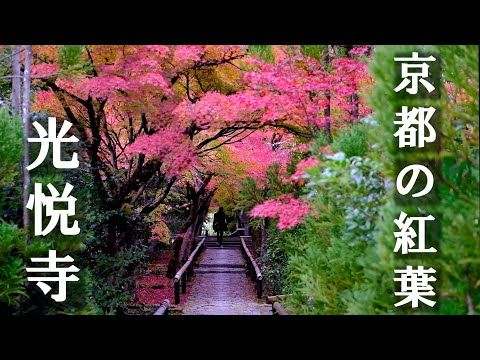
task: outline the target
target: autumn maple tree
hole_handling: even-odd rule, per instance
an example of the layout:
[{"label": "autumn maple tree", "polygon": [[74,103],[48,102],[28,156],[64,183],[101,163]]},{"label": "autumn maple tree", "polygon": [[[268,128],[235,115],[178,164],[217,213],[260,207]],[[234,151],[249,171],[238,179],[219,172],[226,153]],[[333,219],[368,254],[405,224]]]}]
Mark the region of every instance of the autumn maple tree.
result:
[{"label": "autumn maple tree", "polygon": [[[269,61],[254,56],[243,61],[246,71],[242,79],[244,87],[233,94],[223,94],[215,92],[205,94],[198,103],[183,103],[181,110],[188,117],[200,123],[219,122],[242,124],[246,131],[251,130],[257,135],[250,135],[243,141],[227,148],[229,162],[226,166],[232,168],[232,164],[241,164],[245,158],[245,168],[249,170],[238,173],[228,184],[229,189],[238,182],[239,177],[246,173],[257,181],[264,179],[268,165],[276,163],[282,166],[284,172],[279,176],[286,176],[285,166],[289,161],[291,152],[299,151],[302,145],[311,141],[321,132],[330,138],[332,129],[342,128],[368,114],[370,110],[358,95],[360,89],[371,81],[366,70],[366,65],[357,58],[370,52],[370,46],[343,46],[343,56],[335,52],[342,52],[335,46],[322,47],[272,46],[273,56]],[[254,209],[251,216],[280,217],[279,227],[283,228],[292,227],[299,223],[303,215],[307,214],[308,205],[301,200],[286,195],[276,199],[272,199]],[[314,165],[314,158],[300,162],[293,178],[301,176],[302,168]],[[304,145],[303,152],[309,148]],[[264,130],[258,134],[258,129]]]},{"label": "autumn maple tree", "polygon": [[[127,208],[140,216],[150,214],[166,200],[173,186],[182,187],[188,204],[189,214],[179,232],[169,272],[172,277],[179,261],[186,260],[219,184],[215,177],[220,175],[231,180],[221,184],[236,184],[241,176],[250,175],[258,179],[264,177],[267,166],[275,162],[286,165],[291,148],[311,140],[320,130],[329,133],[332,123],[354,121],[370,110],[355,96],[360,84],[367,79],[363,63],[352,57],[369,50],[361,47],[351,49],[352,56],[338,58],[331,53],[309,56],[299,46],[273,47],[274,59],[269,62],[251,54],[246,46],[116,46],[34,46],[34,64],[31,76],[41,84],[42,90],[36,92],[34,107],[74,123],[75,135],[82,141],[83,155],[91,175],[100,210],[111,214],[103,226],[102,234],[111,255],[136,241],[128,231],[124,231],[117,211]],[[286,196],[269,205],[292,204],[292,210],[303,214],[308,206]],[[222,163],[221,152],[232,159]],[[322,60],[324,56],[330,57],[328,63]]]}]

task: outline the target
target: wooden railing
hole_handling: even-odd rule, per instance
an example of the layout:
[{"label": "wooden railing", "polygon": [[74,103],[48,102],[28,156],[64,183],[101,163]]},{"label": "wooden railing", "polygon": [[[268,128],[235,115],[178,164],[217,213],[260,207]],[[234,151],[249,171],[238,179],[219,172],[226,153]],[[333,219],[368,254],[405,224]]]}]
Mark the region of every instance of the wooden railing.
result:
[{"label": "wooden railing", "polygon": [[280,301],[285,299],[292,295],[276,295],[274,296],[268,296],[266,297],[266,301],[268,304],[272,304],[272,315],[289,315],[285,310],[282,305]]},{"label": "wooden railing", "polygon": [[262,298],[262,286],[263,276],[255,260],[251,254],[244,241],[243,237],[240,237],[242,245],[242,251],[243,255],[247,262],[247,276],[250,275],[252,280],[255,281],[257,294],[257,298]]},{"label": "wooden railing", "polygon": [[165,299],[162,303],[160,307],[157,309],[153,315],[168,315],[168,310],[170,306],[170,301],[167,299]]},{"label": "wooden railing", "polygon": [[282,303],[277,302],[273,302],[275,303],[272,303],[272,315],[289,315],[285,310],[281,304]]},{"label": "wooden railing", "polygon": [[193,266],[194,268],[196,258],[199,256],[204,245],[205,236],[198,244],[194,251],[191,254],[188,259],[185,263],[179,270],[176,274],[174,278],[174,290],[175,304],[179,304],[180,300],[180,284],[182,289],[182,294],[186,294],[187,281],[193,274]]}]

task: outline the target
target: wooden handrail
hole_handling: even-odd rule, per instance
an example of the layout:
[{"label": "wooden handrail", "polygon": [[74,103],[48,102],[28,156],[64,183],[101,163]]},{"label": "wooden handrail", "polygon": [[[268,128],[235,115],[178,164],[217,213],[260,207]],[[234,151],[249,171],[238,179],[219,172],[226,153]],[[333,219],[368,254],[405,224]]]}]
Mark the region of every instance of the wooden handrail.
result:
[{"label": "wooden handrail", "polygon": [[260,280],[264,279],[263,278],[263,274],[262,276],[260,269],[257,264],[247,247],[243,238],[241,236],[241,241],[243,249],[245,253],[253,267],[255,271],[257,279]]},{"label": "wooden handrail", "polygon": [[291,294],[281,294],[283,295],[278,295],[268,296],[264,297],[267,304],[272,304],[272,315],[289,315],[285,310],[282,304],[281,305],[281,301],[286,299],[291,296],[293,295]]},{"label": "wooden handrail", "polygon": [[285,310],[281,304],[281,303],[276,301],[272,303],[272,309],[273,315],[289,315]]},{"label": "wooden handrail", "polygon": [[170,301],[167,299],[165,299],[162,303],[160,307],[157,309],[153,315],[168,315],[168,310],[170,306]]},{"label": "wooden handrail", "polygon": [[203,238],[199,243],[195,249],[191,254],[188,259],[185,263],[177,272],[174,278],[174,282],[178,282],[183,274],[188,268],[189,265],[191,264],[200,248],[203,244],[205,240],[205,238]]},{"label": "wooden handrail", "polygon": [[182,286],[182,294],[186,294],[187,276],[190,277],[193,275],[193,270],[194,262],[196,258],[200,253],[205,241],[205,237],[203,237],[201,241],[200,241],[195,249],[191,254],[185,263],[178,271],[173,279],[174,283],[174,288],[175,304],[178,304],[180,301],[180,283]]},{"label": "wooden handrail", "polygon": [[287,294],[283,295],[279,295],[267,296],[265,299],[267,304],[273,304],[274,302],[278,302],[286,299],[290,296],[292,296],[292,294]]},{"label": "wooden handrail", "polygon": [[242,251],[247,261],[247,276],[250,272],[252,280],[256,280],[257,294],[257,299],[262,297],[262,285],[263,276],[258,265],[247,247],[243,237],[241,236]]}]

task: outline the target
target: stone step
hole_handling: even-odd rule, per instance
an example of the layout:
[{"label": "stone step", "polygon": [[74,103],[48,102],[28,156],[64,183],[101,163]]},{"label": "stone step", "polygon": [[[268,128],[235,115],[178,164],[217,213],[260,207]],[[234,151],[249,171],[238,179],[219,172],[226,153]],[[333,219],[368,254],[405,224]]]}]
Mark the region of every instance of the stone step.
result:
[{"label": "stone step", "polygon": [[[240,247],[241,245],[241,243],[225,242],[221,243],[225,246],[235,246]],[[217,242],[209,242],[205,243],[206,246],[210,246],[217,245]]]},{"label": "stone step", "polygon": [[215,273],[245,273],[245,269],[243,268],[198,268],[195,270],[195,274]]},{"label": "stone step", "polygon": [[243,264],[234,264],[228,263],[230,264],[212,263],[200,263],[197,268],[212,268],[210,267],[217,268],[245,268],[245,265]]},{"label": "stone step", "polygon": [[[241,247],[242,246],[241,242],[227,242],[223,241],[222,243],[224,246],[227,245],[232,245]],[[217,241],[213,241],[209,242],[205,242],[205,245],[208,246],[217,245]],[[247,242],[246,241],[246,245],[250,247],[251,246],[254,244]]]},{"label": "stone step", "polygon": [[[230,238],[223,238],[223,243],[240,244],[241,244],[241,240],[240,239]],[[216,238],[211,238],[205,239],[204,243],[206,244],[213,243],[217,243],[217,238],[215,237]],[[252,244],[253,244],[253,241],[250,239],[246,239],[248,240],[244,240],[247,245]]]},{"label": "stone step", "polygon": [[[227,240],[223,239],[223,243],[226,244],[241,244],[241,241],[233,240]],[[213,240],[209,240],[205,241],[205,244],[216,243],[217,243],[217,240],[215,239],[211,239]],[[245,241],[246,244],[252,244],[252,241]]]},{"label": "stone step", "polygon": [[[234,245],[228,244],[230,245],[223,245],[223,249],[235,249],[237,250],[241,248],[241,246],[239,245]],[[206,244],[206,248],[211,248],[215,249],[222,248],[220,245],[214,244]]]},{"label": "stone step", "polygon": [[[226,244],[241,244],[241,242],[240,241],[230,240],[225,240],[224,238],[223,243]],[[217,240],[208,240],[210,241],[205,241],[205,244],[216,243],[217,243]]]},{"label": "stone step", "polygon": [[269,314],[268,312],[271,307],[259,307],[259,301],[256,297],[254,282],[245,274],[245,261],[239,246],[230,248],[225,247],[221,248],[207,246],[199,260],[199,264],[194,270],[195,276],[193,279],[189,295],[183,307],[183,314],[188,315],[254,315]]}]

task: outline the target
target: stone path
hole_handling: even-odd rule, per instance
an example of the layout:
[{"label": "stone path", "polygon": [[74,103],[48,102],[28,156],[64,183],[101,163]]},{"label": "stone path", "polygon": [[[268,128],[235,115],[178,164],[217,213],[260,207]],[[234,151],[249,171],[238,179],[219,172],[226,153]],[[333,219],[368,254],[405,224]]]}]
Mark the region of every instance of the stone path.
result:
[{"label": "stone path", "polygon": [[260,299],[256,300],[254,285],[252,281],[245,275],[245,262],[242,256],[241,250],[237,248],[206,248],[201,256],[199,260],[199,265],[195,270],[196,275],[188,298],[183,308],[183,314],[188,315],[271,315],[271,306],[263,303]]}]

